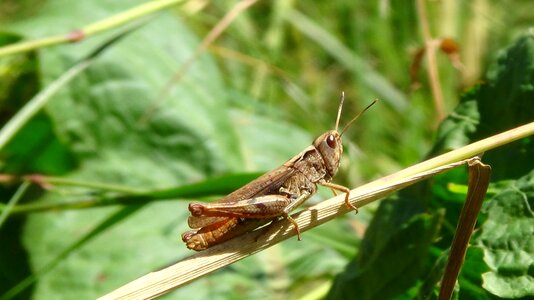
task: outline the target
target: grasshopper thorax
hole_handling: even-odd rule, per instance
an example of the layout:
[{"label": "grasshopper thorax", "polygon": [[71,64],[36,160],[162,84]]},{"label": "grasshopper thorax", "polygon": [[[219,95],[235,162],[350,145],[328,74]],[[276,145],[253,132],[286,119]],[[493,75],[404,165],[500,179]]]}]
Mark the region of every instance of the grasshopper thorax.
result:
[{"label": "grasshopper thorax", "polygon": [[324,161],[327,173],[332,177],[336,174],[339,166],[341,156],[343,152],[342,140],[340,135],[337,130],[332,130],[324,133],[314,140],[313,145],[321,155]]}]

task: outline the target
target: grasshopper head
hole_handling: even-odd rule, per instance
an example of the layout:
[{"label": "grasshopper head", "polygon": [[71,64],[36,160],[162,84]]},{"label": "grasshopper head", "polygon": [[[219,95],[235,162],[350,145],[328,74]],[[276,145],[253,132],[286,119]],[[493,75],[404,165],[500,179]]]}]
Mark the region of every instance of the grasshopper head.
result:
[{"label": "grasshopper head", "polygon": [[313,146],[317,149],[323,158],[327,172],[332,178],[336,173],[339,166],[341,156],[343,152],[342,140],[340,135],[337,130],[333,130],[326,132],[320,136],[313,142]]},{"label": "grasshopper head", "polygon": [[335,125],[335,129],[328,131],[320,136],[314,141],[313,145],[320,153],[323,158],[328,173],[332,178],[336,173],[339,166],[341,156],[343,152],[342,140],[341,137],[346,130],[357,120],[359,116],[377,102],[377,100],[375,100],[348,122],[341,131],[341,133],[338,132],[339,123],[344,101],[344,93],[342,92],[341,98]]}]

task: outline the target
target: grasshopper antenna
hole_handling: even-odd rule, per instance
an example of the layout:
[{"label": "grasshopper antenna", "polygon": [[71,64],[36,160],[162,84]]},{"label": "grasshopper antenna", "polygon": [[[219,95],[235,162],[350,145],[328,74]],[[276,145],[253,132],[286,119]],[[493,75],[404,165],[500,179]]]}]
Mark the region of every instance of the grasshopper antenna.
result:
[{"label": "grasshopper antenna", "polygon": [[[366,111],[378,101],[378,99],[376,99],[371,103],[364,109],[359,113],[351,120],[345,125],[340,134],[340,138],[342,136],[345,131],[349,128],[352,123],[353,123]],[[339,120],[339,114],[341,111],[341,105],[338,114],[338,122]],[[342,102],[340,103],[343,103],[344,93],[342,93]],[[337,129],[337,121],[336,123],[336,131]]]},{"label": "grasshopper antenna", "polygon": [[338,110],[335,126],[335,131],[339,130],[338,129],[340,118],[344,101],[345,96],[344,91],[342,91],[340,99],[340,104]]}]

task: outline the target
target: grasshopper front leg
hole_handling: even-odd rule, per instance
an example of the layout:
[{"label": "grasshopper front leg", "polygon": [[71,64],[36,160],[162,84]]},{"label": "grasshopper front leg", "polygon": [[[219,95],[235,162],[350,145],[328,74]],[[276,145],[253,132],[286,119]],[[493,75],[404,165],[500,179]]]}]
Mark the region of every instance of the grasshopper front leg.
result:
[{"label": "grasshopper front leg", "polygon": [[350,203],[349,199],[350,191],[347,187],[329,182],[324,181],[319,183],[322,186],[330,188],[334,193],[335,195],[335,190],[345,193],[345,202],[346,206],[350,209],[351,208],[355,210],[357,214],[358,212],[358,208],[352,204]]}]

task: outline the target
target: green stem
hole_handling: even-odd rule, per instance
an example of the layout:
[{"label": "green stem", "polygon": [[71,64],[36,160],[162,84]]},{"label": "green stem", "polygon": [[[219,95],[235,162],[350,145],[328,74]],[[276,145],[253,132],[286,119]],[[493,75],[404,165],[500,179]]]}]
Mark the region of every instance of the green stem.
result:
[{"label": "green stem", "polygon": [[14,117],[10,119],[0,132],[0,150],[2,150],[6,145],[21,128],[43,107],[54,94],[84,70],[91,64],[92,60],[88,59],[77,64],[72,67],[59,78],[42,91],[32,98]]},{"label": "green stem", "polygon": [[[147,191],[134,191],[127,187],[123,188],[123,194],[119,195],[109,195],[97,196],[87,199],[75,201],[68,201],[48,203],[49,202],[41,202],[18,205],[12,208],[11,215],[17,214],[64,210],[69,209],[81,209],[114,205],[128,205],[143,204],[154,201],[161,201],[175,199],[196,199],[227,194],[240,187],[261,175],[260,173],[245,173],[243,174],[235,174],[222,176],[208,179],[204,181],[171,188]],[[57,178],[59,182],[77,185],[75,181],[67,179]],[[95,188],[102,187],[101,183],[92,183]],[[43,182],[43,180],[33,179],[36,183]],[[6,209],[0,205],[0,211]],[[88,186],[88,184],[82,182],[81,185]]]},{"label": "green stem", "polygon": [[147,191],[138,189],[132,187],[114,184],[111,184],[99,182],[91,182],[80,180],[73,179],[62,177],[53,177],[37,175],[30,175],[23,177],[28,179],[37,183],[67,186],[72,186],[93,189],[104,191],[115,192],[129,194],[139,194]]},{"label": "green stem", "polygon": [[66,35],[55,36],[29,41],[25,41],[3,47],[0,47],[0,57],[7,55],[26,52],[44,47],[78,41],[79,40],[119,26],[154,12],[170,7],[183,1],[184,0],[161,0],[157,1],[152,1],[138,6],[113,16],[85,26]]},{"label": "green stem", "polygon": [[[186,185],[175,188],[144,192],[140,191],[134,191],[129,188],[117,187],[129,194],[110,197],[100,197],[78,201],[69,201],[57,203],[40,203],[20,205],[13,207],[12,214],[36,212],[55,210],[76,209],[113,205],[127,205],[180,198],[184,199],[191,198],[197,198],[218,195],[224,195],[245,184],[259,175],[257,174],[243,174],[230,177],[212,178],[203,182]],[[369,188],[416,175],[443,166],[463,160],[492,149],[514,141],[534,134],[534,122],[532,122],[460,148],[413,166],[409,167],[391,175],[367,184],[359,188]],[[77,183],[73,180],[57,178],[57,183],[61,182],[66,184],[90,186],[97,188],[103,188],[100,183]],[[0,206],[0,210],[5,209]]]},{"label": "green stem", "polygon": [[0,227],[1,227],[16,204],[22,197],[30,185],[29,181],[24,181],[20,186],[4,208],[3,209],[0,215]]},{"label": "green stem", "polygon": [[48,37],[40,39],[25,41],[18,43],[13,44],[2,47],[0,47],[0,57],[13,54],[20,53],[28,52],[35,49],[46,47],[54,45],[68,42],[68,36],[51,36],[53,37]]},{"label": "green stem", "polygon": [[18,131],[51,99],[51,97],[78,75],[92,64],[96,57],[109,47],[134,30],[137,27],[132,27],[107,41],[65,72],[56,80],[36,95],[12,118],[5,125],[0,131],[0,152]]},{"label": "green stem", "polygon": [[76,201],[70,201],[50,203],[36,203],[24,204],[13,207],[11,211],[12,215],[18,214],[31,213],[50,211],[58,211],[67,210],[82,209],[115,205],[129,205],[144,204],[156,200],[163,200],[145,195],[133,195],[132,196],[100,197]]},{"label": "green stem", "polygon": [[366,185],[366,187],[378,186],[383,184],[386,181],[392,181],[410,177],[433,169],[476,156],[490,150],[529,136],[534,134],[534,122],[529,123],[501,133],[470,144],[458,149],[446,153],[425,161],[402,170],[398,172]]}]

